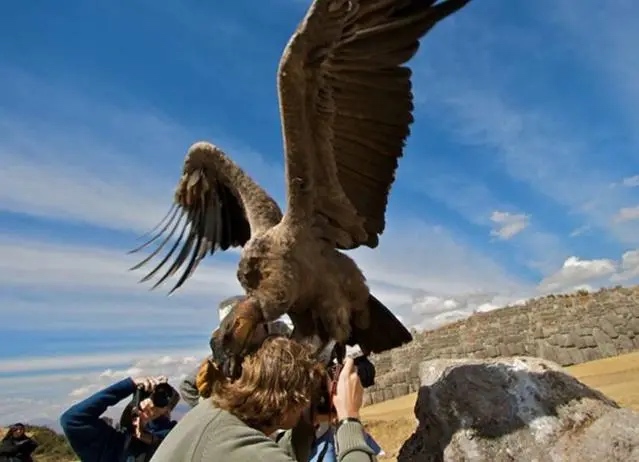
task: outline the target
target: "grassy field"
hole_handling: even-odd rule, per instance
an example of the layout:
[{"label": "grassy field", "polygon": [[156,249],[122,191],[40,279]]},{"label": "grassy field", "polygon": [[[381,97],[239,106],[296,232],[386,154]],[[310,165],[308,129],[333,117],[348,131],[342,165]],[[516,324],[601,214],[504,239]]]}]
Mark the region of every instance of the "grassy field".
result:
[{"label": "grassy field", "polygon": [[[586,384],[599,390],[625,407],[629,407],[639,411],[639,352],[629,354],[586,363],[567,368],[568,372],[572,374]],[[363,408],[362,416],[370,432],[390,456],[382,459],[392,460],[402,444],[414,430],[416,424],[413,412],[416,397],[415,393],[403,397]]]}]

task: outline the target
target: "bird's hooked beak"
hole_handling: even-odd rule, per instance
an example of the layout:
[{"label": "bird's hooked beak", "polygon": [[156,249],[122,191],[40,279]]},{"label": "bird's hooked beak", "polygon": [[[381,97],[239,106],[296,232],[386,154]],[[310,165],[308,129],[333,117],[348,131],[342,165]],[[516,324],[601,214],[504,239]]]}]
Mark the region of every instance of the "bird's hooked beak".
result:
[{"label": "bird's hooked beak", "polygon": [[244,357],[258,349],[267,335],[266,324],[258,301],[250,298],[237,303],[223,320],[218,329],[213,333],[210,343],[214,361],[221,366],[224,375],[232,379],[237,379],[241,373],[241,365]]}]

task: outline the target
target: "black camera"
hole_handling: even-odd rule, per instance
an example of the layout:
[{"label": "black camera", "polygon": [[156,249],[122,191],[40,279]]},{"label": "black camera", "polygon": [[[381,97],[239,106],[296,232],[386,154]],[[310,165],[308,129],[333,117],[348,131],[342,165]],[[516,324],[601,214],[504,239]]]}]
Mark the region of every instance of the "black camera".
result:
[{"label": "black camera", "polygon": [[175,391],[172,386],[167,383],[159,383],[153,390],[150,395],[150,399],[155,407],[160,407],[162,408],[168,406],[174,398]]},{"label": "black camera", "polygon": [[[359,356],[354,359],[354,366],[363,388],[367,388],[375,384],[375,376],[376,370],[374,364],[365,356]],[[331,396],[333,391],[328,389],[329,383],[322,383],[318,402],[315,408],[317,413],[322,414],[328,414],[333,408],[331,400]],[[338,380],[338,376],[341,369],[338,364],[333,363],[328,366],[327,370],[330,384],[334,384]]]},{"label": "black camera", "polygon": [[141,388],[137,388],[133,399],[134,407],[139,408],[140,403],[144,400],[148,398],[150,399],[155,407],[165,407],[169,405],[174,398],[176,391],[172,386],[164,382],[157,385],[149,392]]},{"label": "black camera", "polygon": [[126,431],[132,430],[132,426],[133,418],[139,416],[140,412],[140,403],[147,398],[150,398],[155,407],[165,407],[171,404],[174,399],[177,392],[169,383],[161,383],[156,385],[150,393],[142,388],[137,388],[132,399],[123,410],[120,419],[120,428]]}]

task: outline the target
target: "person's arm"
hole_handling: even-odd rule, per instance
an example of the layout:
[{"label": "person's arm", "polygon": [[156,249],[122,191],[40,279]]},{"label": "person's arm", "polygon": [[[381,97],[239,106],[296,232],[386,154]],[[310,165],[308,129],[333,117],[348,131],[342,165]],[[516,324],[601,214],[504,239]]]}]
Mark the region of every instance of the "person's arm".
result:
[{"label": "person's arm", "polygon": [[18,442],[18,446],[20,454],[29,455],[34,452],[38,445],[36,441],[29,437],[26,438]]},{"label": "person's arm", "polygon": [[367,443],[363,426],[359,421],[341,421],[338,425],[335,435],[335,442],[338,462],[375,462],[377,459],[374,451]]},{"label": "person's arm", "polygon": [[149,429],[140,432],[139,425],[139,420],[135,420],[134,424],[136,428],[135,433],[137,438],[146,443],[152,445],[157,445],[161,443],[164,439],[177,424],[177,421],[173,420],[169,421],[162,427],[155,427],[153,426]]},{"label": "person's arm", "polygon": [[0,444],[0,456],[16,456],[19,452],[17,447],[15,443],[11,437],[11,435],[7,435],[9,436],[5,436]]},{"label": "person's arm", "polygon": [[199,370],[199,365],[179,383],[179,393],[182,399],[192,408],[196,406],[199,402],[199,393],[196,386],[196,380],[197,374]]},{"label": "person's arm", "polygon": [[104,438],[108,434],[118,432],[100,418],[106,410],[134,393],[136,388],[135,382],[130,378],[126,378],[96,393],[72,406],[60,416],[60,424],[69,442],[77,453],[78,442],[88,442],[92,440]]},{"label": "person's arm", "polygon": [[377,459],[373,450],[366,442],[366,433],[359,419],[359,412],[362,406],[364,390],[356,369],[353,358],[346,358],[337,380],[336,392],[332,399],[338,420],[335,432],[335,448],[339,462],[375,462]]}]

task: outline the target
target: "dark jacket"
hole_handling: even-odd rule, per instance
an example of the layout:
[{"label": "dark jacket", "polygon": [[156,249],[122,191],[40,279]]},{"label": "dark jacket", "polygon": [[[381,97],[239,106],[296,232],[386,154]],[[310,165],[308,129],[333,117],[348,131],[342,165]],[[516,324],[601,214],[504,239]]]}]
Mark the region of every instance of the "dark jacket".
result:
[{"label": "dark jacket", "polygon": [[25,435],[19,438],[15,438],[11,434],[7,434],[0,443],[0,462],[33,462],[31,455],[38,445],[34,440]]},{"label": "dark jacket", "polygon": [[[109,462],[148,461],[156,448],[135,439],[122,430],[118,430],[112,427],[100,417],[108,408],[133,395],[137,387],[131,378],[127,378],[100,391],[71,407],[61,415],[60,422],[63,430],[71,446],[82,462]],[[145,430],[162,440],[177,423],[166,417],[161,417],[147,424]]]}]

